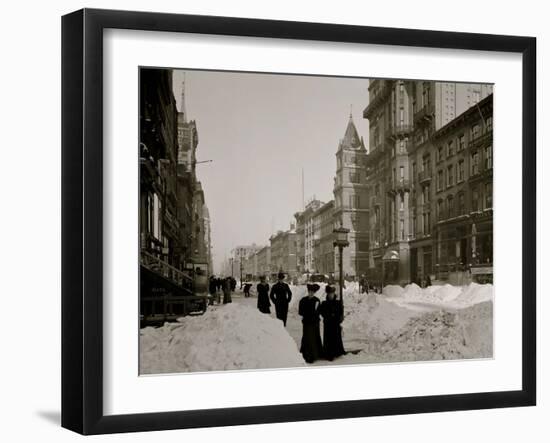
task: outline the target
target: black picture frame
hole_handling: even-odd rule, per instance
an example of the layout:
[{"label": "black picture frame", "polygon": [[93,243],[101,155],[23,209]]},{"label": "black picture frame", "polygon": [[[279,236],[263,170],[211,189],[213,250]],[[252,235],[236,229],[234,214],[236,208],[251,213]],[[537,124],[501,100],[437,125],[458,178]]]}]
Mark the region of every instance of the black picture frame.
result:
[{"label": "black picture frame", "polygon": [[[62,20],[62,426],[82,434],[96,434],[343,418],[525,406],[536,404],[536,38],[525,37],[417,30],[207,16],[83,9],[64,16]],[[103,150],[102,146],[103,128],[103,31],[108,28],[307,40],[505,52],[522,54],[522,92],[523,226],[522,243],[522,389],[514,391],[466,393],[462,394],[279,405],[106,416],[103,412],[103,345],[102,341],[103,277]]]}]

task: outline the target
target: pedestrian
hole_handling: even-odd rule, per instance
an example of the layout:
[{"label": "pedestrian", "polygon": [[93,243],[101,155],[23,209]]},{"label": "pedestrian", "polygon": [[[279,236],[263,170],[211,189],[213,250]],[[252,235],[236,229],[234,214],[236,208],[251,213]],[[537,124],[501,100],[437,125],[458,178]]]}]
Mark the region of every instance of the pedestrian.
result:
[{"label": "pedestrian", "polygon": [[217,284],[215,276],[211,275],[209,279],[209,291],[210,297],[209,304],[212,305],[214,304],[214,299],[216,298],[217,290]]},{"label": "pedestrian", "polygon": [[426,274],[425,281],[425,287],[427,287],[431,286],[431,280],[429,274]]},{"label": "pedestrian", "polygon": [[252,286],[252,284],[247,282],[246,284],[245,282],[243,289],[244,295],[246,298],[250,297],[250,290]]},{"label": "pedestrian", "polygon": [[332,286],[327,285],[325,289],[326,291],[326,300],[321,303],[320,308],[320,314],[323,319],[323,351],[324,357],[331,361],[335,358],[345,354],[342,338],[342,329],[341,324],[343,321],[343,308],[342,301],[336,299],[336,289]]},{"label": "pedestrian", "polygon": [[234,292],[236,288],[236,283],[237,283],[235,278],[233,277],[229,277],[230,281],[230,288],[232,292]]},{"label": "pedestrian", "polygon": [[271,305],[269,297],[269,285],[266,281],[266,276],[260,276],[260,282],[257,286],[257,293],[258,295],[257,306],[260,312],[264,313],[269,314],[271,313],[270,308]]},{"label": "pedestrian", "polygon": [[366,279],[364,274],[362,274],[359,280],[359,289],[361,294],[367,292],[366,283]]},{"label": "pedestrian", "polygon": [[300,350],[306,363],[312,363],[322,357],[323,348],[320,333],[320,319],[319,314],[320,300],[314,294],[321,288],[317,283],[307,284],[307,295],[302,298],[299,303],[299,315],[302,316],[303,332]]},{"label": "pedestrian", "polygon": [[232,287],[231,277],[227,277],[225,280],[223,287],[223,294],[224,292],[223,300],[223,304],[231,303],[232,302],[231,295],[231,285]]},{"label": "pedestrian", "polygon": [[287,317],[288,313],[288,307],[292,297],[292,293],[290,289],[289,285],[284,282],[285,274],[281,272],[278,275],[278,282],[273,285],[270,292],[270,298],[275,306],[276,316],[279,319],[283,321],[284,326],[286,326]]}]

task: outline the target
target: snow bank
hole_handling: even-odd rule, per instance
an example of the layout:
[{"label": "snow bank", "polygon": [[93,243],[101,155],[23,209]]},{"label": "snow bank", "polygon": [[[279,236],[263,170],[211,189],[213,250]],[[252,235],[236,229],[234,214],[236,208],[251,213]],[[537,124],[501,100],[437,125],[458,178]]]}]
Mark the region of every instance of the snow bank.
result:
[{"label": "snow bank", "polygon": [[295,367],[305,365],[294,341],[285,330],[281,322],[249,306],[230,304],[209,309],[203,316],[187,316],[179,319],[177,323],[167,323],[162,327],[156,328],[148,327],[140,330],[140,370],[142,374],[249,369]]},{"label": "snow bank", "polygon": [[382,291],[384,295],[391,297],[400,297],[404,294],[404,290],[401,286],[395,285],[386,285],[388,286],[384,286],[383,291]]},{"label": "snow bank", "polygon": [[383,295],[369,293],[368,295],[364,294],[348,294],[344,299],[344,307],[345,313],[343,325],[344,334],[360,339],[362,337],[368,340],[380,341],[389,337],[400,328],[404,326],[411,317],[415,315],[415,312],[397,305],[385,299]]},{"label": "snow bank", "polygon": [[484,302],[457,312],[442,311],[426,313],[419,317],[413,318],[406,324],[392,337],[377,345],[377,352],[385,357],[385,361],[417,361],[476,358],[487,358],[492,357],[493,351],[493,306],[492,302]]},{"label": "snow bank", "polygon": [[361,349],[361,354],[370,362],[407,361],[418,361],[469,358],[487,358],[492,356],[493,348],[493,286],[489,284],[483,285],[473,283],[467,286],[461,287],[445,285],[422,288],[415,284],[408,285],[403,288],[399,286],[386,286],[382,294],[361,294],[354,292],[347,294],[344,299],[345,317],[343,324],[344,339],[355,347]]}]

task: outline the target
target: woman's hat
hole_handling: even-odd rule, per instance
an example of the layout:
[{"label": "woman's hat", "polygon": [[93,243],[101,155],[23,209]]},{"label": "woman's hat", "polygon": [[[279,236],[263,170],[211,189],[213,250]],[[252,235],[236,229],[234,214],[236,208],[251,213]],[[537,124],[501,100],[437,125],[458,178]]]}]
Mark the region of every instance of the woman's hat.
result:
[{"label": "woman's hat", "polygon": [[326,293],[329,294],[334,293],[336,292],[336,288],[333,286],[327,285],[325,289]]},{"label": "woman's hat", "polygon": [[279,272],[281,273],[278,273],[278,279],[283,279],[285,278],[285,274],[283,272]]},{"label": "woman's hat", "polygon": [[312,284],[307,284],[307,289],[308,291],[317,292],[320,288],[320,286],[318,284],[314,283]]}]

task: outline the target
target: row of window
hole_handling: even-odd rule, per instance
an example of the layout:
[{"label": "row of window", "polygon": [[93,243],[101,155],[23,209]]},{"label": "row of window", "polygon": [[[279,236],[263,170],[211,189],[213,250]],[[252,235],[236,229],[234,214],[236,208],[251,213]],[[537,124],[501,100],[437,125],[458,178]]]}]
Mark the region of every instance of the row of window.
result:
[{"label": "row of window", "polygon": [[[460,134],[456,139],[452,139],[447,142],[446,146],[439,146],[437,149],[437,154],[436,161],[439,162],[443,161],[446,157],[450,157],[463,150],[466,149],[466,139],[465,134]],[[492,117],[488,117],[485,121],[485,131],[482,131],[482,126],[479,124],[474,124],[470,129],[469,141],[471,141],[480,137],[484,134],[491,133],[492,129]]]},{"label": "row of window", "polygon": [[[452,195],[448,195],[446,199],[439,199],[436,206],[436,213],[438,221],[466,214],[466,208],[465,193],[459,193],[456,198]],[[492,208],[492,183],[488,182],[481,186],[472,188],[470,202],[471,212],[475,212]]]},{"label": "row of window", "polygon": [[[466,179],[465,172],[465,159],[461,159],[455,164],[448,165],[445,170],[442,169],[438,170],[436,178],[436,188],[438,192],[457,183],[461,183]],[[483,156],[478,149],[470,154],[470,162],[469,175],[472,177],[482,172],[482,171],[492,169],[493,165],[492,152],[492,146],[488,146],[483,149]]]}]

